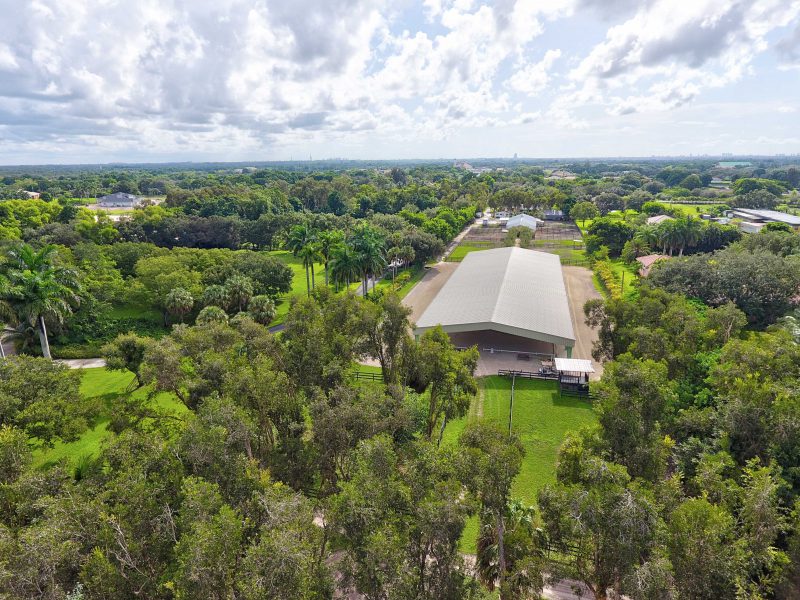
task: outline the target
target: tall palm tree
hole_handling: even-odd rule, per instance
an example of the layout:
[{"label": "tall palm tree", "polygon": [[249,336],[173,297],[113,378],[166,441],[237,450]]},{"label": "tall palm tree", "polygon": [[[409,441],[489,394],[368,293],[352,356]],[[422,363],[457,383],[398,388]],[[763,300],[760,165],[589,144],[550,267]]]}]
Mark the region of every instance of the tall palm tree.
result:
[{"label": "tall palm tree", "polygon": [[679,227],[681,234],[681,244],[679,252],[679,256],[682,256],[686,247],[694,247],[702,239],[704,226],[702,221],[698,219],[690,217],[687,217],[679,220]]},{"label": "tall palm tree", "polygon": [[[302,259],[306,271],[307,287],[308,296],[315,286],[314,264],[321,261],[322,257],[318,245],[315,243],[311,242],[300,249],[297,256]],[[311,279],[309,283],[309,270],[310,268]]]},{"label": "tall palm tree", "polygon": [[636,239],[651,248],[656,248],[660,243],[660,238],[658,228],[651,225],[647,225],[638,230],[634,237]]},{"label": "tall palm tree", "polygon": [[344,241],[344,233],[340,230],[328,230],[323,231],[318,234],[319,249],[325,269],[324,273],[325,279],[325,285],[328,286],[329,282],[329,263],[332,257],[333,249]]},{"label": "tall palm tree", "polygon": [[190,313],[194,305],[194,299],[189,291],[183,288],[177,287],[170,291],[166,297],[165,302],[165,307],[169,314],[179,317],[181,324],[186,314]]},{"label": "tall palm tree", "polygon": [[36,251],[26,243],[8,252],[7,284],[0,288],[5,305],[10,308],[15,324],[27,323],[36,329],[44,356],[51,359],[46,320],[60,324],[80,302],[79,292],[81,288],[75,271],[56,265],[57,250],[55,246],[47,245]]},{"label": "tall palm tree", "polygon": [[[368,279],[370,275],[374,276],[382,271],[386,264],[386,260],[384,256],[384,249],[385,241],[376,231],[367,225],[365,225],[357,229],[353,237],[352,244],[354,249],[358,255],[361,268],[362,284],[362,293],[365,298],[368,292]],[[375,284],[373,280],[373,290]]]},{"label": "tall palm tree", "polygon": [[350,283],[358,278],[361,272],[359,257],[352,247],[346,243],[342,243],[332,249],[330,265],[331,273],[331,278],[335,284],[338,290],[339,285],[349,286]]},{"label": "tall palm tree", "polygon": [[302,257],[301,254],[311,254],[313,250],[306,249],[317,241],[317,235],[315,231],[305,225],[296,225],[291,228],[285,245],[292,253],[296,257],[303,258],[303,263],[306,270],[307,288],[308,293],[310,296],[311,287],[309,269],[313,269],[314,260],[309,261]]}]

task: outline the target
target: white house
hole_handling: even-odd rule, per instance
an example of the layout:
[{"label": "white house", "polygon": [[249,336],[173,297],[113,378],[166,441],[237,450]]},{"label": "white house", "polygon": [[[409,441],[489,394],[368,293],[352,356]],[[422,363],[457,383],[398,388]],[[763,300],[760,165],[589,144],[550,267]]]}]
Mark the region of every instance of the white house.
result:
[{"label": "white house", "polygon": [[516,227],[526,227],[535,232],[537,228],[537,226],[543,222],[535,217],[522,213],[509,218],[505,228],[510,229]]},{"label": "white house", "polygon": [[115,192],[115,193],[101,197],[97,200],[100,207],[123,207],[132,208],[139,205],[143,199],[135,195],[122,192]]}]

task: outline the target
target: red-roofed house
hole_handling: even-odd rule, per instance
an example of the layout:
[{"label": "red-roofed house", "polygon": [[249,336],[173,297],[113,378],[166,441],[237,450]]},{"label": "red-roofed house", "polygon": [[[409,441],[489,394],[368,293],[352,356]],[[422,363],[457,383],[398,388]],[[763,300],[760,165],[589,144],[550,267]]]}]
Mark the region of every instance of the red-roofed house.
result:
[{"label": "red-roofed house", "polygon": [[641,256],[636,259],[641,265],[639,272],[640,277],[646,277],[648,276],[653,264],[660,260],[671,258],[669,256],[661,254],[650,254],[652,255]]}]

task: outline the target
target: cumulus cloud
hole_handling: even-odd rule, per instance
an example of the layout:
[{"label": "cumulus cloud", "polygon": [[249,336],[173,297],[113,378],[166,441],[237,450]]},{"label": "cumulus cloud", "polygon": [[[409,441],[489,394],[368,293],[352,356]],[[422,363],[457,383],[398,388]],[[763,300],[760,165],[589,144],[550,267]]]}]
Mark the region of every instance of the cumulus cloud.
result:
[{"label": "cumulus cloud", "polygon": [[512,89],[531,95],[540,93],[550,80],[550,70],[561,55],[561,50],[555,49],[547,51],[541,61],[523,66],[514,73],[508,81],[509,84]]},{"label": "cumulus cloud", "polygon": [[[800,0],[695,0],[690,3],[679,0],[432,0],[399,6],[389,0],[136,0],[28,0],[0,0],[0,151],[4,156],[21,148],[64,153],[160,155],[179,154],[228,155],[228,151],[255,152],[335,141],[353,144],[380,136],[385,140],[442,140],[463,129],[541,123],[566,130],[586,129],[593,122],[586,107],[597,106],[612,116],[668,110],[690,104],[707,89],[732,84],[752,71],[753,57],[767,49],[769,36],[780,27],[797,21]],[[573,47],[549,48],[541,42],[549,27],[568,27],[575,13],[599,15],[605,35],[586,52]],[[796,28],[774,46],[786,65],[798,63],[800,28]],[[403,21],[414,10],[417,18]]]},{"label": "cumulus cloud", "polygon": [[609,29],[604,41],[596,45],[569,74],[575,88],[581,91],[562,97],[562,104],[580,105],[593,102],[605,104],[613,115],[677,108],[691,101],[706,89],[724,86],[751,72],[754,57],[767,48],[766,34],[795,20],[800,12],[800,2],[777,0],[743,1],[697,0],[689,4],[679,0],[660,0],[649,3],[626,21]]}]

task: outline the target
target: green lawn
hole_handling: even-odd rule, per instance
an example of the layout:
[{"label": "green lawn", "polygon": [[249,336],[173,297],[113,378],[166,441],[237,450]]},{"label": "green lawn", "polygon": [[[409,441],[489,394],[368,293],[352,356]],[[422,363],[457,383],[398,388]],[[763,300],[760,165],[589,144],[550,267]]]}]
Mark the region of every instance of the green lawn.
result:
[{"label": "green lawn", "polygon": [[[289,293],[280,298],[277,303],[276,310],[276,316],[272,324],[273,325],[280,323],[285,319],[289,309],[291,296],[302,296],[307,294],[308,288],[306,281],[306,272],[301,259],[292,255],[291,251],[285,250],[269,251],[269,255],[273,256],[291,268],[293,272],[292,287]],[[315,268],[315,280],[317,285],[324,285],[324,265],[316,263]]]},{"label": "green lawn", "polygon": [[160,312],[156,309],[150,306],[134,304],[121,304],[112,306],[109,311],[109,317],[113,319],[138,319],[147,320],[160,323],[163,323],[163,318]]},{"label": "green lawn", "polygon": [[[108,371],[103,368],[84,369],[80,389],[82,396],[97,399],[101,406],[100,416],[78,440],[68,443],[57,442],[53,448],[40,448],[34,451],[34,465],[38,467],[47,467],[64,458],[70,459],[74,463],[83,457],[96,455],[99,451],[101,442],[110,435],[107,429],[116,401],[124,394],[133,377],[131,372]],[[182,414],[188,411],[186,407],[171,394],[164,393],[157,395],[154,401],[156,407],[173,413]],[[136,397],[146,397],[147,389],[140,389],[133,392]]]},{"label": "green lawn", "polygon": [[719,205],[711,204],[693,204],[671,203],[661,203],[670,208],[679,210],[688,216],[698,217],[702,214],[706,214],[713,208]]},{"label": "green lawn", "polygon": [[[545,380],[516,380],[512,429],[520,438],[526,451],[521,470],[513,485],[512,494],[528,504],[535,504],[538,491],[545,485],[555,481],[555,467],[558,450],[567,432],[577,430],[596,421],[596,417],[592,405],[583,399],[559,397],[556,383]],[[442,444],[455,444],[468,420],[479,418],[479,414],[505,428],[508,424],[511,380],[504,377],[492,376],[479,380],[480,390],[468,416],[450,423],[445,430]],[[462,551],[474,554],[477,529],[477,518],[473,518],[468,523],[462,538]]]},{"label": "green lawn", "polygon": [[637,263],[633,266],[626,263],[621,259],[610,259],[613,271],[621,286],[624,280],[623,296],[627,298],[634,296],[637,292],[636,287],[639,281]]},{"label": "green lawn", "polygon": [[449,262],[460,262],[469,252],[485,250],[498,247],[498,244],[488,241],[463,241],[458,245],[456,246],[450,255],[445,259]]}]

